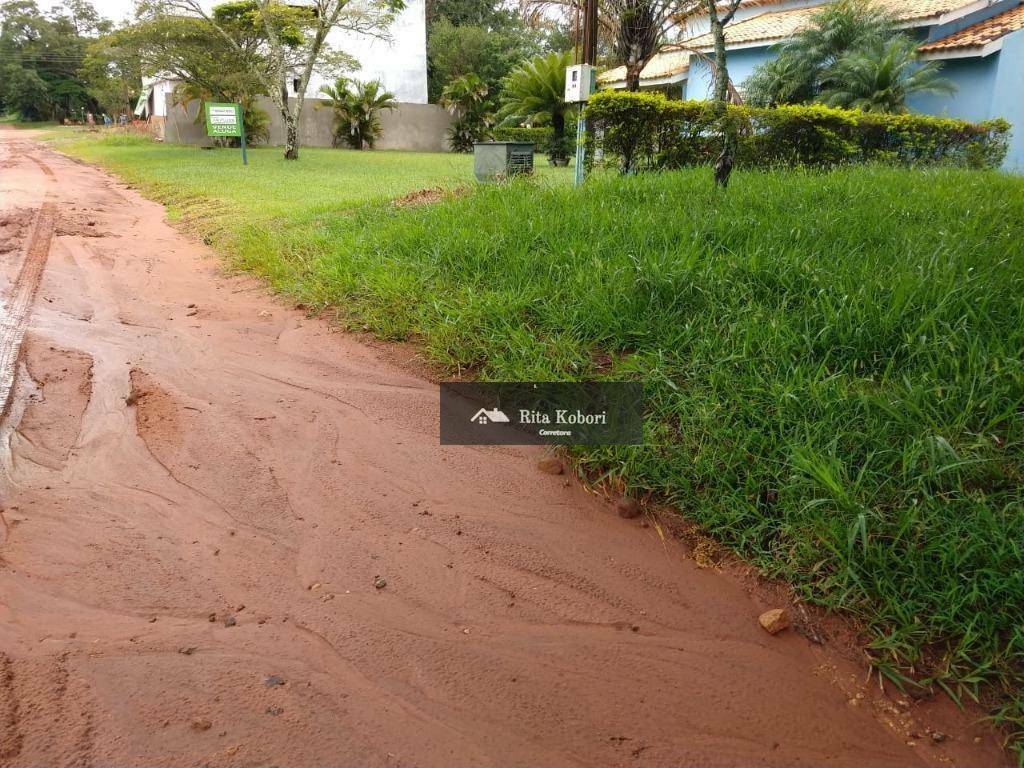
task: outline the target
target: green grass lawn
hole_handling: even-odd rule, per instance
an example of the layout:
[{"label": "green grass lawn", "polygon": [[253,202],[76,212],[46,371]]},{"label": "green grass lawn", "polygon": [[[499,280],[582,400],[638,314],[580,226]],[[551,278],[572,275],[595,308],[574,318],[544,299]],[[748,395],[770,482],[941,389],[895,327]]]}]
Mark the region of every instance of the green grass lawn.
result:
[{"label": "green grass lawn", "polygon": [[[472,156],[448,153],[425,153],[314,148],[301,148],[299,163],[283,160],[283,149],[271,147],[249,148],[247,166],[242,166],[240,150],[225,148],[210,150],[189,146],[157,144],[144,137],[112,129],[91,133],[78,129],[58,129],[46,133],[55,147],[90,162],[101,164],[162,199],[193,200],[199,197],[215,200],[253,220],[274,220],[303,221],[316,214],[345,211],[366,203],[389,200],[417,190],[438,187],[451,190],[474,182]],[[544,158],[536,156],[538,176],[553,181],[571,181],[571,170],[550,168]]]},{"label": "green grass lawn", "polygon": [[[121,147],[110,142],[69,143],[66,151],[112,168],[189,215],[204,233],[219,232],[225,255],[311,307],[340,306],[347,320],[389,338],[416,338],[439,365],[496,379],[636,378],[647,382],[646,446],[576,450],[584,469],[643,495],[670,503],[768,573],[786,578],[806,600],[858,616],[870,634],[871,653],[880,672],[899,684],[983,699],[1012,731],[1024,724],[1024,180],[996,173],[861,167],[824,174],[794,170],[737,173],[727,194],[713,193],[707,169],[631,178],[601,176],[575,191],[561,172],[530,182],[481,187],[434,205],[400,209],[383,201],[414,189],[470,183],[468,157],[305,150],[298,164],[286,164],[276,151],[258,150],[249,169],[239,167],[237,155],[134,143]],[[227,218],[220,206],[192,202],[199,196],[231,206]]]}]

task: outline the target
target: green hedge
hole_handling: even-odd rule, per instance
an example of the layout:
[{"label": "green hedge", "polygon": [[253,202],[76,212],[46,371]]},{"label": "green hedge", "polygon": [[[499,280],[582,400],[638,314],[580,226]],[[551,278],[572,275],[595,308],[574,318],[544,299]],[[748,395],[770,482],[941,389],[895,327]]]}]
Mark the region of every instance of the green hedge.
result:
[{"label": "green hedge", "polygon": [[[937,164],[979,168],[997,168],[1007,153],[1010,124],[1000,119],[976,123],[922,115],[869,113],[825,107],[817,104],[764,108],[729,105],[723,118],[734,123],[740,136],[736,164],[747,167],[806,166],[831,166],[854,162],[880,161],[904,164]],[[591,98],[585,114],[595,130],[589,132],[592,146],[621,161],[625,168],[675,168],[712,162],[719,152],[721,128],[715,106],[712,102],[670,100],[661,94],[602,91]]]},{"label": "green hedge", "polygon": [[537,127],[533,128],[517,127],[502,127],[492,130],[494,140],[498,141],[531,142],[535,144],[535,148],[539,151],[544,149],[551,139],[552,131],[550,127]]}]

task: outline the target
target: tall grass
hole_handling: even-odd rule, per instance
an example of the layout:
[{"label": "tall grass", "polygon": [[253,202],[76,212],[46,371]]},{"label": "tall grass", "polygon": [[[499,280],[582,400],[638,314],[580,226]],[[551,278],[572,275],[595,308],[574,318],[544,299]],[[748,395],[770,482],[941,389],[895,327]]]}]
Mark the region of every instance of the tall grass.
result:
[{"label": "tall grass", "polygon": [[[1000,720],[1024,731],[1024,180],[1000,174],[859,167],[827,174],[793,171],[736,173],[728,194],[714,194],[703,170],[634,178],[597,178],[579,191],[554,183],[486,187],[437,205],[402,210],[379,202],[359,206],[321,204],[320,193],[276,188],[274,204],[261,206],[250,190],[224,191],[242,213],[229,230],[232,256],[310,306],[338,306],[350,322],[391,338],[417,338],[441,365],[496,379],[636,378],[647,383],[646,445],[577,450],[584,467],[670,503],[767,572],[788,579],[806,600],[858,615],[869,629],[875,664],[899,685],[943,688],[955,698],[995,695]],[[235,185],[192,165],[190,184]],[[323,170],[325,187],[337,181]]]},{"label": "tall grass", "polygon": [[644,447],[578,450],[582,464],[675,505],[762,568],[793,583],[805,599],[861,616],[872,635],[871,647],[878,669],[902,686],[937,685],[958,698],[980,696],[985,682],[1005,690],[1003,719],[1021,724],[1024,645],[1024,425],[1024,181],[998,174],[858,168],[825,175],[791,172],[739,174],[727,195],[712,195],[702,172],[597,181],[583,190],[525,184],[479,190],[466,198],[411,212],[368,207],[353,218],[320,217],[310,229],[276,235],[262,229],[245,234],[240,260],[312,304],[337,304],[357,323],[388,337],[419,337],[436,360],[498,379],[568,379],[591,376],[639,378],[647,382],[649,417]]}]

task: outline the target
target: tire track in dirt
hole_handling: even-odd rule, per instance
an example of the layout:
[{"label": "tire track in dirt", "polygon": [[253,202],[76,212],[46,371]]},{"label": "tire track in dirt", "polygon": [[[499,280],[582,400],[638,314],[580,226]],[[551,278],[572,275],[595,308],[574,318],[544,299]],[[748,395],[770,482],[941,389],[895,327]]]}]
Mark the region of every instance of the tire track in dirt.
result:
[{"label": "tire track in dirt", "polygon": [[56,205],[51,201],[46,201],[37,211],[26,243],[22,265],[11,287],[9,304],[0,320],[0,418],[6,415],[14,387],[20,350],[32,305],[44,271],[56,225],[57,212]]},{"label": "tire track in dirt", "polygon": [[6,654],[0,652],[0,760],[5,764],[19,755],[22,749],[23,737],[19,727],[19,708],[17,699],[14,693],[14,676],[12,662]]}]

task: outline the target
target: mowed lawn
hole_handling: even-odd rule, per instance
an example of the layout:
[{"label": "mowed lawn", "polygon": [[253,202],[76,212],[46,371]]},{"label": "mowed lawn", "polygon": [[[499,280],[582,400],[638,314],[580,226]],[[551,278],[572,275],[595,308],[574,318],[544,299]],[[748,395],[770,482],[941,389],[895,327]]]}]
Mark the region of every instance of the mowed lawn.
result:
[{"label": "mowed lawn", "polygon": [[[45,132],[56,148],[83,159],[106,167],[152,194],[181,201],[203,197],[245,212],[249,219],[269,220],[278,218],[300,220],[321,212],[342,211],[370,202],[390,200],[418,190],[440,188],[450,191],[474,182],[472,156],[463,154],[372,151],[302,147],[298,163],[286,161],[281,148],[261,147],[248,149],[248,165],[243,167],[240,149],[211,149],[156,143],[135,134],[124,135],[115,129],[91,133],[78,129],[57,128]],[[536,156],[539,177],[569,183],[571,170],[549,168],[543,156]]]},{"label": "mowed lawn", "polygon": [[[764,571],[787,579],[804,599],[858,616],[870,637],[870,651],[880,673],[908,689],[982,699],[1012,732],[1024,722],[1024,179],[993,172],[863,167],[824,173],[795,170],[737,173],[727,193],[714,193],[706,168],[623,179],[607,173],[575,191],[561,172],[505,186],[473,187],[468,156],[309,151],[293,166],[264,149],[244,171],[235,153],[94,142],[68,145],[67,152],[111,167],[173,205],[185,206],[201,231],[218,232],[225,255],[311,307],[337,306],[345,320],[389,338],[415,338],[439,365],[495,379],[628,378],[647,382],[646,445],[575,450],[585,471],[646,498],[671,504]],[[418,188],[468,186],[469,190],[433,205],[397,208],[387,200]],[[229,221],[217,205],[193,200],[226,201],[234,212]]]}]

